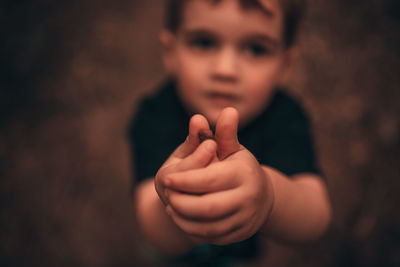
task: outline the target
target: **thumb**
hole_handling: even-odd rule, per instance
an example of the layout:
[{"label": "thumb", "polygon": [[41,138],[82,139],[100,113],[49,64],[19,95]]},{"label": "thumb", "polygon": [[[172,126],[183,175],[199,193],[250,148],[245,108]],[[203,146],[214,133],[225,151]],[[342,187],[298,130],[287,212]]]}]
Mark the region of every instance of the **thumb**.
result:
[{"label": "thumb", "polygon": [[230,107],[223,109],[217,120],[215,132],[215,137],[218,147],[217,153],[220,160],[224,159],[230,155],[240,150],[240,145],[237,137],[237,133],[239,120],[239,116],[238,112],[235,108]]}]

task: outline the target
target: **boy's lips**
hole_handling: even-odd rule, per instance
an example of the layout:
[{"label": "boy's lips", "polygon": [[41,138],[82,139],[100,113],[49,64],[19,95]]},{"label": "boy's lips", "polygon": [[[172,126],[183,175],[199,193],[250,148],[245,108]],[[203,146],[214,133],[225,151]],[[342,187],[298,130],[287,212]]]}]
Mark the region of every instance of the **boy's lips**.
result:
[{"label": "boy's lips", "polygon": [[237,95],[230,93],[221,92],[217,91],[210,91],[205,93],[206,98],[213,102],[215,104],[223,106],[227,106],[232,105],[240,101],[241,98]]}]

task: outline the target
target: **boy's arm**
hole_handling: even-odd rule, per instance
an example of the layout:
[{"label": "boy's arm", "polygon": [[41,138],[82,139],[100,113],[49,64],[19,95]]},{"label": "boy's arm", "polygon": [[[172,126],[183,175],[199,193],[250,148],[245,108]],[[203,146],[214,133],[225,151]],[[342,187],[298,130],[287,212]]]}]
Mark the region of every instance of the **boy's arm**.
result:
[{"label": "boy's arm", "polygon": [[312,174],[300,174],[294,176],[290,179],[285,175],[274,169],[263,165],[262,167],[266,174],[267,179],[270,179],[273,187],[274,197],[273,207],[269,217],[260,229],[261,232],[274,239],[280,241],[292,243],[296,243],[314,240],[319,238],[327,229],[331,220],[331,207],[326,186],[322,179],[316,175]]},{"label": "boy's arm", "polygon": [[140,184],[136,189],[135,196],[135,201],[137,221],[142,233],[148,242],[158,250],[164,254],[171,256],[176,256],[188,252],[193,246],[192,242],[172,221],[165,211],[165,206],[161,201],[154,187],[154,179],[148,179]]}]

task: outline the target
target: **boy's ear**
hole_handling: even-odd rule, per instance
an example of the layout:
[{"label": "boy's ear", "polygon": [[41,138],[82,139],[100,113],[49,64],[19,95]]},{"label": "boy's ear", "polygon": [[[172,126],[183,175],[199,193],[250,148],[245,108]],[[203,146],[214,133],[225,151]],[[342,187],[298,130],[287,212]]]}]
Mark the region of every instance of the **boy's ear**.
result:
[{"label": "boy's ear", "polygon": [[294,66],[296,61],[297,61],[299,55],[299,51],[297,46],[292,46],[285,51],[285,57],[284,61],[283,72],[281,76],[281,83],[285,84],[286,83],[289,81]]},{"label": "boy's ear", "polygon": [[169,74],[174,74],[176,70],[176,65],[175,48],[176,36],[171,31],[164,29],[160,32],[159,36],[162,48],[162,56],[164,67],[168,75]]}]

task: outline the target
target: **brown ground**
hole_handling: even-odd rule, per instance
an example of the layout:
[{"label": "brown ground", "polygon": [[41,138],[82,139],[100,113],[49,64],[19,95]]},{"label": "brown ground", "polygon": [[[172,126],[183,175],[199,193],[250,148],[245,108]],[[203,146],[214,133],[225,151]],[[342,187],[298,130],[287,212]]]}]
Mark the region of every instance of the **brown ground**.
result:
[{"label": "brown ground", "polygon": [[[75,1],[10,1],[0,4],[0,31],[5,38],[1,41],[0,118],[0,266],[148,266],[135,225],[134,214],[129,192],[131,180],[131,157],[126,138],[126,128],[140,98],[163,78],[157,35],[162,19],[162,1],[93,0]],[[397,0],[312,1],[300,42],[302,54],[292,81],[292,92],[300,98],[311,115],[320,164],[326,175],[334,209],[334,219],[331,230],[325,238],[316,244],[296,249],[273,246],[271,257],[258,265],[282,266],[400,266],[400,216],[398,211],[400,180],[399,164],[400,152],[400,89],[400,45],[399,30],[400,6]]]}]

